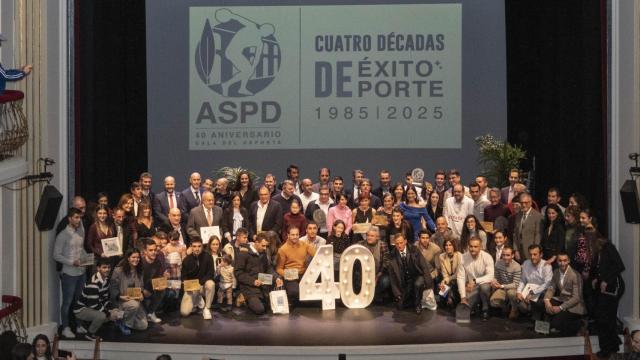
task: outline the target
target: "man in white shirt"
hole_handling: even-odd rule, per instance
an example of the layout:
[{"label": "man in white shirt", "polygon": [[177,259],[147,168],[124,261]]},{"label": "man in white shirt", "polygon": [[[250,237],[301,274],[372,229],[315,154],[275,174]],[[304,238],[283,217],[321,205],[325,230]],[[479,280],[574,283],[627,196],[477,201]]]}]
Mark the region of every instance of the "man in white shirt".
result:
[{"label": "man in white shirt", "polygon": [[521,280],[518,286],[517,293],[517,298],[519,302],[519,310],[522,312],[531,312],[534,320],[540,320],[545,310],[544,301],[544,293],[551,284],[553,275],[552,268],[542,257],[542,247],[537,244],[533,244],[528,247],[529,259],[522,264],[522,271]]},{"label": "man in white shirt", "polygon": [[474,213],[474,201],[471,199],[464,196],[464,189],[462,185],[458,184],[453,187],[453,196],[445,200],[443,210],[443,215],[446,219],[449,226],[456,237],[460,238],[465,218],[469,215]]},{"label": "man in white shirt", "polygon": [[313,184],[311,179],[306,178],[301,181],[302,192],[299,196],[302,202],[303,209],[307,209],[308,205],[311,201],[319,199],[319,194],[312,191]]},{"label": "man in white shirt", "polygon": [[313,221],[308,221],[306,228],[306,235],[298,239],[301,241],[307,242],[313,245],[317,249],[318,247],[326,244],[326,240],[322,237],[317,235],[318,233],[318,224]]},{"label": "man in white shirt", "polygon": [[471,198],[474,202],[474,209],[473,213],[479,221],[484,221],[484,208],[491,204],[486,198],[482,196],[481,190],[479,184],[474,182],[469,186],[469,190]]},{"label": "man in white shirt", "polygon": [[491,256],[486,252],[481,250],[482,242],[480,238],[476,237],[472,237],[469,241],[469,251],[463,254],[461,258],[461,262],[458,267],[456,277],[457,277],[458,289],[461,299],[461,303],[467,305],[472,309],[479,302],[481,302],[482,310],[482,318],[484,322],[489,319],[489,301],[491,293],[491,283],[494,279],[494,262]]}]

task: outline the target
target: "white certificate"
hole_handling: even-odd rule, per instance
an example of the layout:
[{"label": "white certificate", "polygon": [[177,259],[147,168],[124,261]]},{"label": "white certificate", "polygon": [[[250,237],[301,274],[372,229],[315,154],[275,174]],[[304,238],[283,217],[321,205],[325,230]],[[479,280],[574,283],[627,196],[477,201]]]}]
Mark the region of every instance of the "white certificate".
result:
[{"label": "white certificate", "polygon": [[258,280],[262,282],[263,285],[273,285],[273,276],[272,274],[260,273],[258,275]]},{"label": "white certificate", "polygon": [[299,274],[297,269],[290,268],[292,269],[284,269],[284,276],[285,280],[295,280],[299,279]]},{"label": "white certificate", "polygon": [[111,238],[102,239],[101,242],[102,242],[103,254],[107,257],[116,256],[120,256],[123,255],[123,254],[120,242],[118,238],[116,237]]},{"label": "white certificate", "polygon": [[203,241],[203,244],[208,244],[210,239],[212,235],[216,235],[220,240],[221,238],[220,227],[218,226],[210,226],[206,227],[201,227],[200,230],[200,234]]}]

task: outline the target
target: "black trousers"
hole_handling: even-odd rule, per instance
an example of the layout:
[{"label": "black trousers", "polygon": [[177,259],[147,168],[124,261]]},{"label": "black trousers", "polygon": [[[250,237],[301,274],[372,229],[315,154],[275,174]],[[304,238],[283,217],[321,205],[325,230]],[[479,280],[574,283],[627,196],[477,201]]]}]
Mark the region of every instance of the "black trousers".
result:
[{"label": "black trousers", "polygon": [[604,294],[597,290],[594,290],[594,301],[595,299],[594,313],[597,329],[600,349],[605,352],[618,352],[621,341],[620,340],[617,331],[617,321],[618,297],[612,295]]},{"label": "black trousers", "polygon": [[575,336],[581,328],[582,324],[581,315],[576,314],[566,311],[562,311],[552,316],[550,324],[550,327],[559,330],[561,335],[566,336]]},{"label": "black trousers", "polygon": [[403,306],[416,306],[420,304],[422,299],[422,294],[425,289],[425,282],[423,277],[419,276],[415,278],[410,278],[406,279],[404,285],[395,279],[395,277],[391,277],[391,289],[395,300],[396,299],[400,298],[402,302]]},{"label": "black trousers", "polygon": [[299,301],[299,280],[284,280],[284,287],[286,291],[288,299],[290,303]]}]

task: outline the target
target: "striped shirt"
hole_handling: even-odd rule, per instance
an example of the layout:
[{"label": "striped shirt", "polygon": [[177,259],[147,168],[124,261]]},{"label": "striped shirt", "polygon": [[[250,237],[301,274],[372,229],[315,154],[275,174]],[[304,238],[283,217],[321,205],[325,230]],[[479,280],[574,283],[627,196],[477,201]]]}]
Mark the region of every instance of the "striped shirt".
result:
[{"label": "striped shirt", "polygon": [[88,308],[99,311],[106,312],[112,308],[112,307],[109,301],[109,286],[108,279],[103,279],[99,272],[93,275],[90,282],[85,284],[82,293],[73,307],[74,313],[79,313],[84,308]]},{"label": "striped shirt", "polygon": [[508,266],[501,260],[496,263],[495,268],[495,277],[498,283],[504,286],[503,289],[517,289],[518,285],[520,281],[521,273],[521,266],[516,262],[512,260]]}]

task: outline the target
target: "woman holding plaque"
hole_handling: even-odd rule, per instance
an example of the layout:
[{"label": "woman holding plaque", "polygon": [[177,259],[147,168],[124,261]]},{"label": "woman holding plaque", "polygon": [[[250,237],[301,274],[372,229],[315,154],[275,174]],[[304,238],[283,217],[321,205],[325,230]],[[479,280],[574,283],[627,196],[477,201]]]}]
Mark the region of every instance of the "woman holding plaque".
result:
[{"label": "woman holding plaque", "polygon": [[241,171],[238,175],[235,183],[234,190],[240,194],[242,200],[241,203],[242,207],[249,210],[252,203],[258,200],[258,192],[254,188],[250,175],[247,171]]},{"label": "woman holding plaque", "polygon": [[137,248],[133,247],[127,250],[124,258],[116,268],[110,280],[110,287],[109,289],[111,302],[124,312],[123,320],[117,322],[116,325],[123,335],[129,335],[132,328],[136,330],[144,330],[148,328],[147,316],[142,303],[143,298],[142,291],[144,285],[140,251]]},{"label": "woman holding plaque", "polygon": [[414,231],[414,240],[419,238],[418,232],[424,228],[423,221],[432,234],[435,230],[435,225],[432,219],[427,212],[427,208],[419,203],[418,194],[414,186],[408,186],[405,192],[406,201],[400,204],[400,208],[403,213],[404,219],[408,221],[412,226]]},{"label": "woman holding plaque", "polygon": [[[221,230],[223,235],[222,246],[226,245],[228,243],[232,242],[235,237],[236,232],[239,228],[252,229],[251,225],[249,222],[250,218],[247,209],[242,206],[242,197],[239,192],[233,192],[231,195],[231,205],[224,210],[221,223]],[[248,237],[252,239],[252,236]]]},{"label": "woman holding plaque", "polygon": [[362,234],[367,232],[369,227],[363,224],[371,225],[373,218],[376,213],[374,209],[370,207],[370,197],[362,194],[358,197],[358,208],[353,209],[352,213],[353,231],[352,239],[353,243],[355,243],[363,240],[364,238]]},{"label": "woman holding plaque", "polygon": [[439,284],[439,292],[440,298],[444,300],[447,305],[452,308],[460,301],[457,285],[456,275],[458,267],[461,261],[461,253],[456,250],[456,241],[451,238],[445,238],[443,245],[444,251],[438,255],[439,259],[438,266],[439,275],[440,279]]},{"label": "woman holding plaque", "polygon": [[89,228],[87,236],[87,244],[89,245],[89,249],[94,253],[96,257],[105,257],[103,254],[102,239],[111,238],[115,236],[113,227],[109,224],[109,209],[104,205],[97,205],[94,211],[93,216],[94,222]]}]

